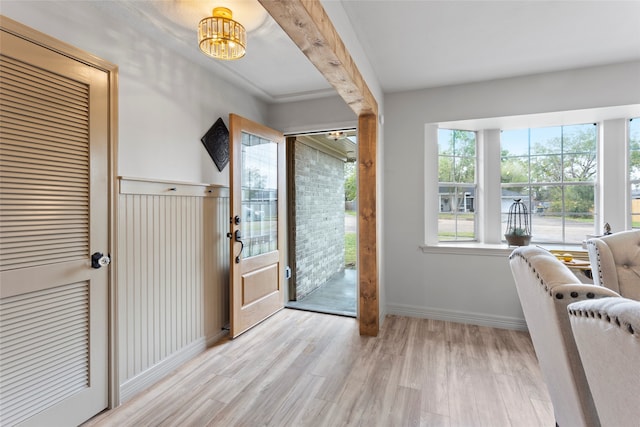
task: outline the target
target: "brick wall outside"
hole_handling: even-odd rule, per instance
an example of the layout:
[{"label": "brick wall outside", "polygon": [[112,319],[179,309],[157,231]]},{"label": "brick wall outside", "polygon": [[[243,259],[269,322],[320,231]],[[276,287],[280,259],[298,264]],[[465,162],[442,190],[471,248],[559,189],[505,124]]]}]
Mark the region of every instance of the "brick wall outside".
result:
[{"label": "brick wall outside", "polygon": [[344,196],[344,164],[341,160],[310,147],[300,142],[296,142],[295,151],[296,240],[296,274],[297,300],[324,283],[332,276],[344,268],[344,215],[345,211]]}]

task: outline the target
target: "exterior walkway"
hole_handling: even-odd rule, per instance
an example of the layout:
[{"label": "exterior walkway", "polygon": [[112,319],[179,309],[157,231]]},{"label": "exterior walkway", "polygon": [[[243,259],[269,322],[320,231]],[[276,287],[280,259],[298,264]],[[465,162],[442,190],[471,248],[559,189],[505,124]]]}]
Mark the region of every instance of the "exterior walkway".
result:
[{"label": "exterior walkway", "polygon": [[356,287],[357,273],[355,269],[347,269],[336,274],[327,282],[298,301],[290,301],[285,305],[289,308],[353,317],[356,317],[357,312],[356,299],[357,294]]}]

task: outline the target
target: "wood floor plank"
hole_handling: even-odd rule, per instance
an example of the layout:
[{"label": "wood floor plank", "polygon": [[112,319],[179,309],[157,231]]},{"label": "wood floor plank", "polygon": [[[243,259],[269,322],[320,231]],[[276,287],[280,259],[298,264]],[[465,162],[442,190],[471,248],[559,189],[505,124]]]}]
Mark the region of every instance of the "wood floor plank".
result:
[{"label": "wood floor plank", "polygon": [[301,407],[296,408],[297,416],[292,421],[291,426],[312,426],[323,427],[326,414],[330,412],[332,406],[335,406],[335,403],[330,402],[312,397]]},{"label": "wood floor plank", "polygon": [[307,374],[302,374],[291,390],[287,395],[275,412],[273,416],[267,425],[272,426],[290,426],[299,425],[297,421],[301,408],[309,406],[313,397],[316,393],[324,380],[323,378]]},{"label": "wood floor plank", "polygon": [[344,388],[346,381],[358,357],[358,346],[346,341],[341,344],[338,342],[334,343],[324,355],[324,369],[314,371],[314,374],[322,376],[326,379],[317,395],[318,398],[337,403]]},{"label": "wood floor plank", "polygon": [[396,390],[394,406],[397,410],[391,411],[389,414],[389,423],[386,425],[395,426],[420,426],[421,412],[420,408],[421,402],[421,395],[420,391],[412,388],[399,386]]},{"label": "wood floor plank", "polygon": [[428,332],[425,327],[420,326],[424,324],[426,327],[426,322],[422,322],[418,319],[406,319],[409,326],[405,337],[406,341],[406,356],[403,358],[404,362],[402,366],[401,376],[399,385],[419,390],[422,388],[424,377],[419,373],[424,372],[427,359],[426,348],[428,344],[427,336]]},{"label": "wood floor plank", "polygon": [[535,409],[538,422],[537,426],[550,426],[554,425],[555,421],[555,417],[553,411],[553,407],[549,401],[544,401],[536,399],[531,399],[532,405]]},{"label": "wood floor plank", "polygon": [[450,413],[449,394],[448,364],[451,363],[448,351],[449,346],[444,339],[444,330],[438,331],[430,331],[426,337],[426,343],[424,351],[424,357],[426,361],[424,370],[415,374],[421,379],[422,385],[422,401],[421,406],[423,411],[434,414],[444,415],[448,417]]},{"label": "wood floor plank", "polygon": [[179,411],[173,411],[162,423],[156,424],[160,426],[200,426],[205,425],[219,412],[224,408],[225,404],[217,399],[217,394],[211,392],[216,388],[213,386],[208,389],[201,389],[201,394],[188,401],[181,407]]},{"label": "wood floor plank", "polygon": [[369,393],[364,384],[357,378],[352,377],[347,379],[341,392],[331,417],[332,421],[329,421],[328,425],[337,426],[337,425],[346,426],[358,426],[363,415],[365,404],[368,399]]},{"label": "wood floor plank", "polygon": [[[304,375],[303,369],[291,369],[287,370],[283,370],[281,376],[275,376],[262,388],[258,390],[258,399],[255,399],[249,407],[245,408],[243,416],[238,419],[239,424],[248,426],[269,424],[282,407],[290,407],[291,404],[296,402],[295,396],[292,393],[301,391],[313,377],[308,375]],[[248,389],[252,394],[255,390],[250,388]]]},{"label": "wood floor plank", "polygon": [[388,316],[377,337],[361,337],[356,319],[285,309],[234,340],[223,340],[185,364],[173,374],[116,409],[100,414],[84,425],[93,427],[130,426],[310,426],[314,427],[355,426],[363,427],[380,426],[538,426],[553,425],[553,410],[527,333],[424,319]]},{"label": "wood floor plank", "polygon": [[421,414],[420,425],[423,427],[450,427],[451,425],[449,417],[444,416],[439,414],[435,414],[423,411]]},{"label": "wood floor plank", "polygon": [[517,378],[510,375],[500,374],[495,376],[498,386],[498,393],[508,412],[508,417],[511,425],[527,426],[531,425],[535,426],[538,421],[536,410],[525,390],[521,385]]},{"label": "wood floor plank", "polygon": [[477,366],[472,370],[471,377],[471,385],[472,397],[476,414],[475,425],[497,426],[510,425],[522,426],[522,424],[511,424],[508,415],[505,403],[500,397],[499,386],[494,375],[486,375],[486,368]]},{"label": "wood floor plank", "polygon": [[[406,338],[407,334],[408,324],[407,318],[391,315],[386,318],[384,327],[381,332],[382,334],[383,351],[387,353],[398,355],[404,355],[405,351],[405,347],[407,342]],[[385,324],[388,320],[389,324]]]},{"label": "wood floor plank", "polygon": [[364,407],[359,425],[362,427],[379,426],[385,426],[390,414],[394,411],[394,399],[399,383],[401,365],[398,361],[398,357],[387,353],[380,352],[374,362],[374,368],[371,375],[368,378],[363,390],[366,399],[363,403]]}]

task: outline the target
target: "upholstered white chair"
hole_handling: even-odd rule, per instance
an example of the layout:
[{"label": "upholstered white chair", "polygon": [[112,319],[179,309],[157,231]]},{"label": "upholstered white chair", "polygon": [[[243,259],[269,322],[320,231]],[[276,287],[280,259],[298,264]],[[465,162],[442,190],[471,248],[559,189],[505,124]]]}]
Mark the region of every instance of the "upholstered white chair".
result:
[{"label": "upholstered white chair", "polygon": [[570,321],[575,340],[597,412],[602,426],[626,427],[640,426],[640,301],[623,298],[605,298],[604,299],[576,302],[568,306]]},{"label": "upholstered white chair", "polygon": [[596,411],[574,340],[567,311],[567,305],[577,301],[619,296],[615,291],[590,284],[582,284],[574,274],[552,254],[541,248],[533,246],[526,246],[515,249],[510,256],[510,265],[525,318],[543,376],[553,404],[556,423],[561,427],[587,426],[591,427],[600,425]]},{"label": "upholstered white chair", "polygon": [[594,284],[606,287],[613,290],[624,297],[640,301],[640,230],[630,230],[587,240],[587,248],[592,269]]}]

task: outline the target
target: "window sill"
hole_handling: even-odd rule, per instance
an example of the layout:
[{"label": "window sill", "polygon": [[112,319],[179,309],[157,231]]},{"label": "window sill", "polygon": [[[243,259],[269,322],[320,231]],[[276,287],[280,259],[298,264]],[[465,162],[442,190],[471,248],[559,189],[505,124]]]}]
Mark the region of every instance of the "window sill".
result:
[{"label": "window sill", "polygon": [[[423,253],[438,254],[463,255],[485,256],[508,257],[516,247],[515,246],[509,247],[506,243],[498,244],[490,244],[474,242],[463,242],[455,243],[443,242],[436,245],[422,245],[419,247]],[[554,250],[570,252],[587,252],[579,245],[543,244],[537,245],[548,250]]]}]

